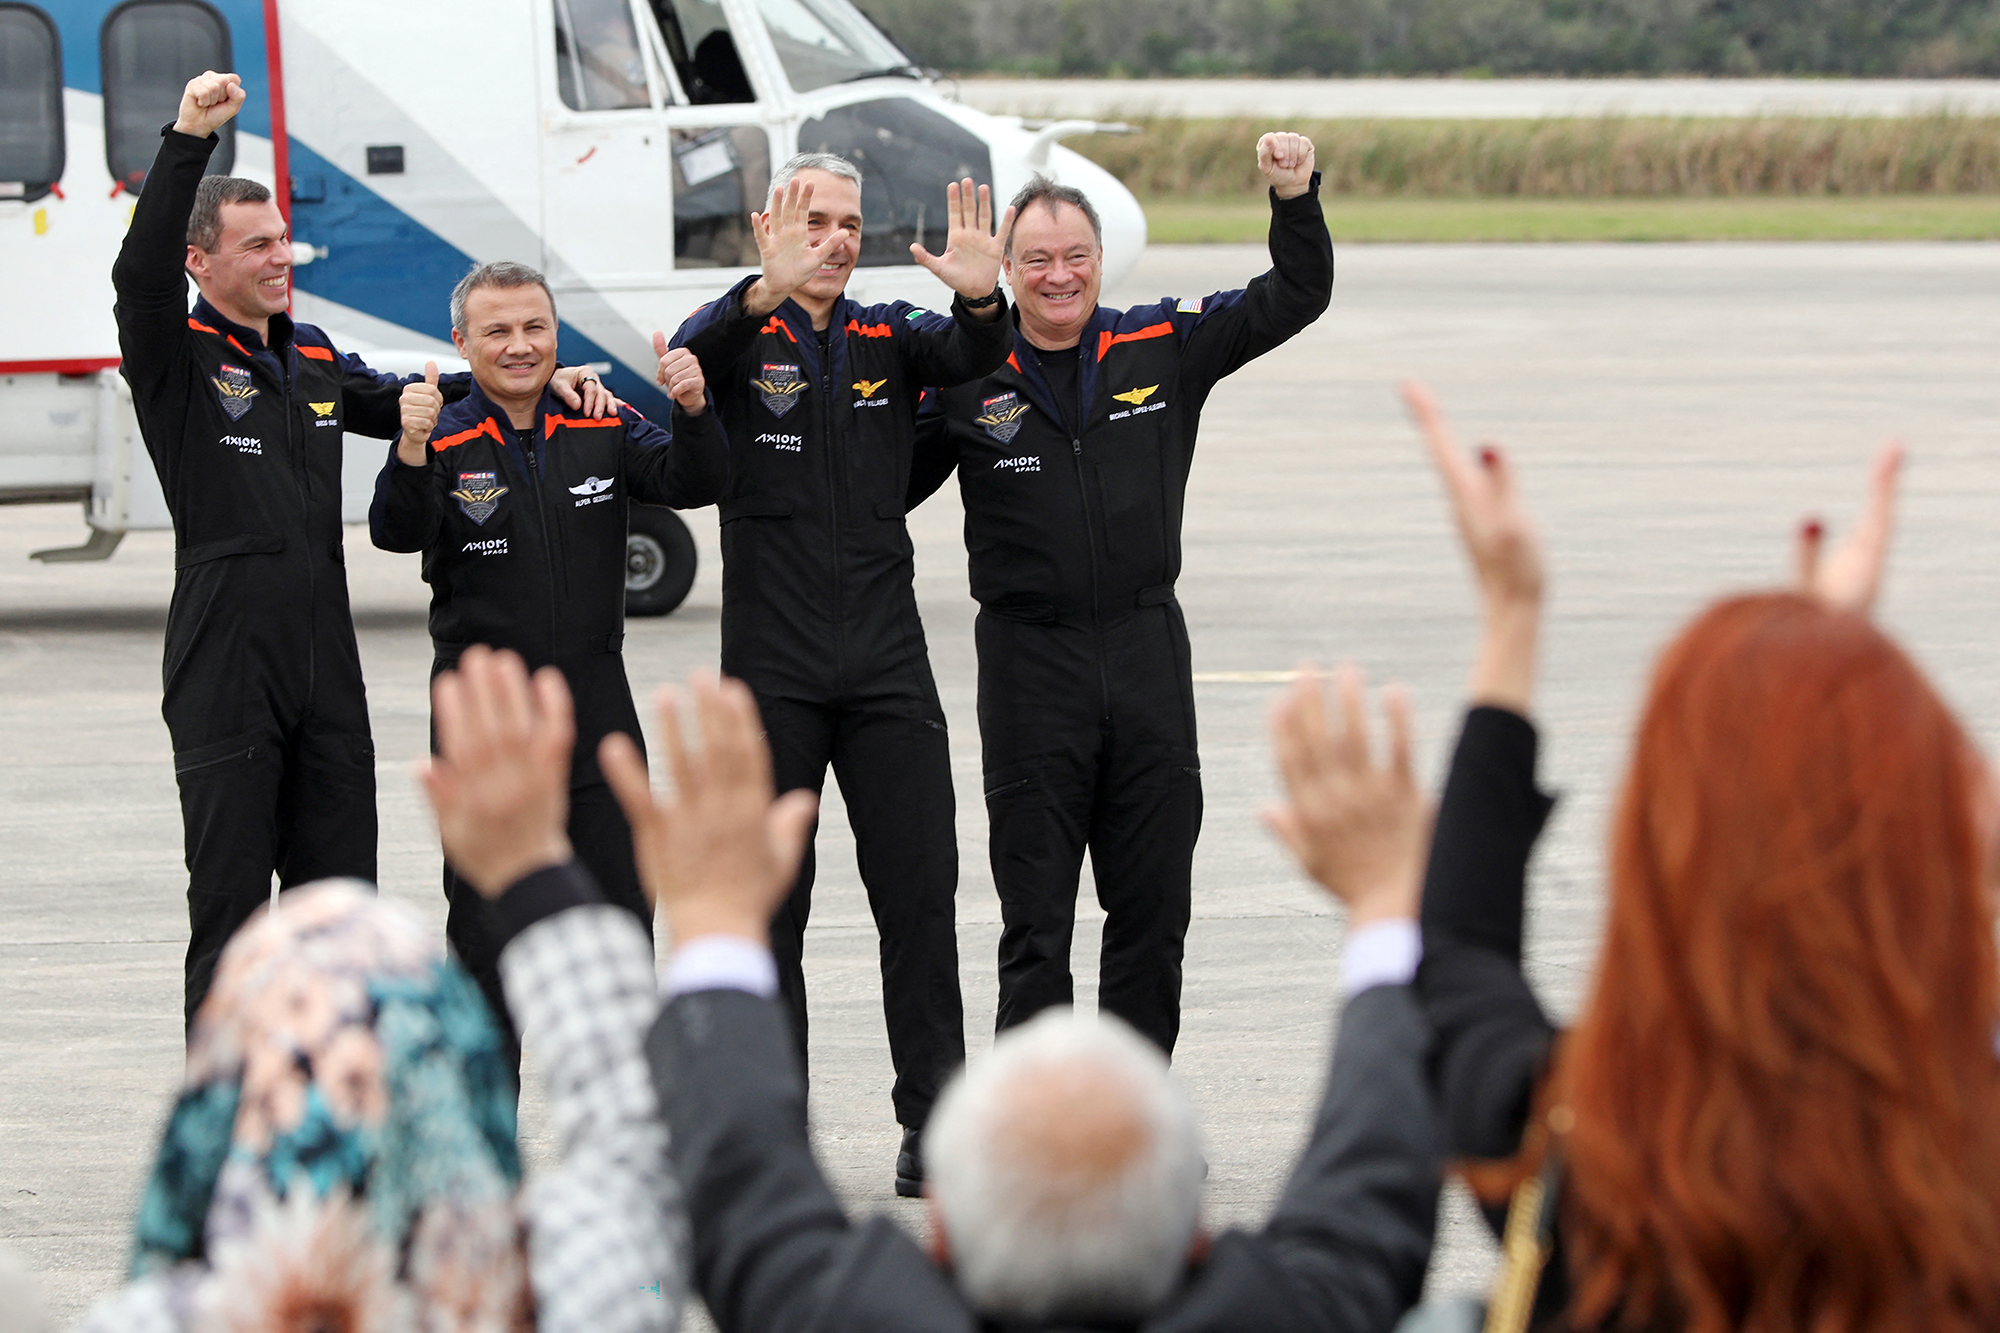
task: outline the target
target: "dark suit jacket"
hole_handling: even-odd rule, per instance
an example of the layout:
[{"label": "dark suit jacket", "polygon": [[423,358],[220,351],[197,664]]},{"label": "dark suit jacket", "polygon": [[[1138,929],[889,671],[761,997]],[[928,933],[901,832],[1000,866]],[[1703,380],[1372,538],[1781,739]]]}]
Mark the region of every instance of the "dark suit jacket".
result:
[{"label": "dark suit jacket", "polygon": [[[1527,865],[1554,801],[1536,786],[1537,733],[1526,717],[1484,705],[1468,712],[1444,787],[1434,828],[1421,917],[1424,952],[1415,988],[1435,1034],[1431,1058],[1434,1091],[1447,1153],[1454,1158],[1501,1160],[1515,1156],[1558,1035],[1521,970]],[[1565,1247],[1560,1234],[1542,1275],[1530,1327],[1555,1327],[1568,1302],[1569,1288]],[[1484,1210],[1496,1236],[1504,1225],[1505,1207]]]},{"label": "dark suit jacket", "polygon": [[[967,1331],[983,1327],[952,1283],[897,1223],[880,1215],[857,1224],[846,1217],[811,1156],[795,1049],[776,1005],[739,991],[715,990],[684,994],[666,1007],[649,1036],[647,1049],[692,1223],[696,1284],[723,1333]],[[1175,1333],[1302,1331],[1360,1333],[1389,1330],[1419,1293],[1431,1246],[1439,1175],[1437,1136],[1422,1068],[1428,1033],[1410,987],[1376,986],[1352,998],[1342,1016],[1328,1085],[1309,1144],[1269,1222],[1260,1232],[1225,1232],[1164,1310],[1137,1328]]]}]

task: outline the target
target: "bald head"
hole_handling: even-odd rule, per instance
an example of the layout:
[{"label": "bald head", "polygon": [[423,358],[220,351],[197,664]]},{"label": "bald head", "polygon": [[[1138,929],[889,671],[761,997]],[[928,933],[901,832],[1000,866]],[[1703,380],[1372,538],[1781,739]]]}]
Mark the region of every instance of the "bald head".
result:
[{"label": "bald head", "polygon": [[925,1144],[931,1191],[960,1287],[980,1314],[1001,1319],[1132,1317],[1151,1311],[1174,1289],[1197,1231],[1202,1159],[1191,1107],[1169,1078],[1164,1057],[1123,1023],[1055,1010],[1005,1034],[945,1091],[929,1123]]}]

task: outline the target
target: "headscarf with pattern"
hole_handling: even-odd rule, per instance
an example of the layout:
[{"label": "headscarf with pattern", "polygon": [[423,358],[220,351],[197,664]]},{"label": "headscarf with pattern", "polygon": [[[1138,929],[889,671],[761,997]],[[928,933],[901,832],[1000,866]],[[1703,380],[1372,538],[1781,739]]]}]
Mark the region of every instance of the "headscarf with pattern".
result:
[{"label": "headscarf with pattern", "polygon": [[480,991],[419,921],[359,884],[333,881],[292,891],[251,920],[227,945],[191,1033],[185,1084],[173,1108],[139,1212],[131,1275],[163,1277],[179,1327],[226,1330],[506,1330],[532,1326],[520,1228],[512,1201],[520,1180],[513,1077]]}]

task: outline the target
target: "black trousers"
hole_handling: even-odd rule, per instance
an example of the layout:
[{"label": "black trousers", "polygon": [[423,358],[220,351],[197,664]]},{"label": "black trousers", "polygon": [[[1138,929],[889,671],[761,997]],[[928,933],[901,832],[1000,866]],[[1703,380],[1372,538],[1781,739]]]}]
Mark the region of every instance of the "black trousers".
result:
[{"label": "black trousers", "polygon": [[[640,884],[629,825],[597,766],[596,751],[603,738],[614,731],[629,735],[644,753],[644,742],[620,654],[600,653],[559,664],[572,693],[577,728],[566,831],[577,858],[588,869],[608,903],[629,910],[651,935],[653,918]],[[519,1033],[506,1002],[498,968],[499,944],[486,900],[446,864],[441,875],[448,904],[446,934],[450,947],[480,987],[501,1033],[503,1048],[518,1075],[521,1053]],[[457,654],[440,654],[434,662],[433,676],[455,664]]]},{"label": "black trousers", "polygon": [[1070,958],[1081,861],[1087,847],[1105,920],[1100,959],[1099,1010],[1117,1015],[1170,1054],[1178,1036],[1184,943],[1191,912],[1191,866],[1203,810],[1187,636],[1179,605],[1171,602],[1105,616],[1095,630],[1088,624],[1019,622],[982,610],[975,625],[979,667],[978,701],[992,870],[1002,911],[996,1027],[1005,1030],[1048,1008],[1074,1003]]},{"label": "black trousers", "polygon": [[[948,737],[934,688],[923,695],[890,694],[824,704],[759,694],[758,701],[772,752],[777,790],[822,789],[829,763],[835,772],[857,844],[858,866],[877,929],[886,1027],[895,1077],[891,1100],[900,1125],[921,1129],[944,1083],[964,1060],[962,999],[959,985],[955,928],[957,853]],[[772,922],[771,937],[782,999],[789,1013],[803,1068],[807,1049],[807,1014],[802,952],[815,872],[814,850],[809,843],[797,881]]]},{"label": "black trousers", "polygon": [[226,712],[227,735],[216,737],[216,713],[170,695],[164,710],[173,739],[189,882],[190,939],[185,964],[185,1021],[190,1024],[210,986],[217,960],[230,937],[271,894],[274,871],[281,890],[329,877],[351,877],[374,885],[377,871],[377,824],[374,752],[357,661],[352,680],[322,680],[314,705],[298,713],[274,704],[250,682],[238,682],[251,702]]}]

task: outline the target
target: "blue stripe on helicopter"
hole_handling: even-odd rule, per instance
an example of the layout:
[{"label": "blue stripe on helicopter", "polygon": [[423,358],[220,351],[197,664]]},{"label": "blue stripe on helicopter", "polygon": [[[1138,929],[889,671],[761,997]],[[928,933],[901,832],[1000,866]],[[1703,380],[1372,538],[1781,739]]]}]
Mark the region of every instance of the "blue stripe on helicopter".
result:
[{"label": "blue stripe on helicopter", "polygon": [[[297,241],[327,246],[328,255],[294,272],[294,282],[303,291],[433,338],[450,341],[449,295],[456,282],[478,262],[296,138],[290,138],[290,170],[294,181],[293,224]],[[672,404],[648,376],[640,377],[599,344],[566,322],[560,328],[560,352],[566,363],[605,362],[613,367],[604,379],[615,394],[657,422],[665,423]]]}]

